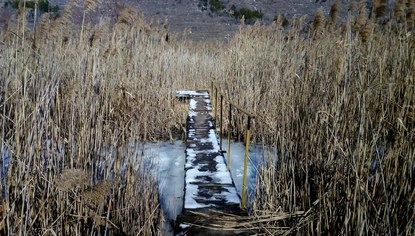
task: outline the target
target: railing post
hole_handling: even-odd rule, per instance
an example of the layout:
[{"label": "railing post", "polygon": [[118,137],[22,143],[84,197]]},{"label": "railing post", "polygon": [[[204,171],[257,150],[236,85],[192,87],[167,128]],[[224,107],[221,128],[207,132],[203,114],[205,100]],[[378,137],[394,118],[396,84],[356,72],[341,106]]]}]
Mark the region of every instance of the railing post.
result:
[{"label": "railing post", "polygon": [[[228,134],[227,167],[227,171],[230,171],[230,137],[232,132],[231,129],[232,111],[232,107],[235,107],[238,111],[243,113],[247,115],[248,117],[246,135],[246,142],[245,147],[246,145],[244,164],[244,171],[242,191],[242,195],[241,208],[244,209],[246,204],[247,196],[247,173],[249,157],[248,155],[249,151],[250,137],[251,133],[250,128],[251,130],[251,120],[255,118],[255,115],[247,111],[242,108],[237,104],[233,103],[232,101],[225,97],[225,98],[229,103],[229,123]],[[222,93],[220,93],[220,129],[219,133],[220,139],[220,151],[224,152],[223,151],[222,143],[223,129],[223,99],[224,97]],[[218,89],[212,81],[212,94],[214,89],[215,104],[214,109],[214,118],[215,128],[217,124],[218,119],[217,115],[218,105]],[[217,134],[216,127],[214,132]]]},{"label": "railing post", "polygon": [[223,131],[222,129],[223,125],[222,127],[223,121],[223,96],[221,92],[220,99],[220,148],[221,152],[223,150],[222,145],[222,141]]},{"label": "railing post", "polygon": [[247,196],[247,176],[248,158],[249,147],[250,139],[250,126],[251,118],[252,117],[248,116],[247,126],[246,137],[246,144],[245,155],[244,166],[244,170],[243,183],[241,208],[245,209],[245,204]]},{"label": "railing post", "polygon": [[[214,87],[214,83],[212,80],[210,93],[213,98]],[[213,106],[213,105],[212,104],[212,106]]]},{"label": "railing post", "polygon": [[215,85],[215,105],[214,109],[215,109],[214,115],[215,129],[215,135],[217,131],[216,129],[217,117],[217,88]]},{"label": "railing post", "polygon": [[232,111],[232,106],[233,105],[229,104],[229,114],[228,123],[229,121],[228,130],[228,140],[227,157],[227,172],[231,171],[230,170],[230,145],[231,131],[232,133],[231,128]]}]

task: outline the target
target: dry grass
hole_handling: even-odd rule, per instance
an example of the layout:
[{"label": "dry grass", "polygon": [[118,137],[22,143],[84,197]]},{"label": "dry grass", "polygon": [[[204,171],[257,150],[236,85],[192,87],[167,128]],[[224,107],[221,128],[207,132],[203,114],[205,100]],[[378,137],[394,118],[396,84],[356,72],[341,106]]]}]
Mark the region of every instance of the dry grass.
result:
[{"label": "dry grass", "polygon": [[[359,2],[358,16],[340,24],[335,22],[336,8],[326,22],[323,12],[318,12],[312,25],[304,25],[304,18],[293,19],[291,29],[285,33],[277,24],[266,26],[258,24],[239,27],[240,31],[227,45],[202,42],[176,41],[176,35],[167,32],[167,23],[145,21],[133,8],[125,8],[114,25],[106,19],[94,26],[86,16],[93,13],[94,0],[85,2],[84,24],[80,26],[71,23],[72,7],[77,3],[72,1],[57,20],[44,15],[35,29],[25,21],[24,11],[9,20],[0,35],[0,111],[1,153],[7,147],[12,153],[6,184],[7,196],[2,200],[0,234],[88,235],[101,234],[153,235],[161,232],[158,223],[164,219],[159,206],[157,178],[149,169],[151,165],[137,152],[137,142],[164,139],[174,140],[175,132],[182,130],[187,108],[175,100],[175,91],[181,89],[208,89],[212,80],[234,101],[257,114],[252,129],[252,141],[278,146],[278,165],[269,164],[260,169],[253,211],[264,234],[295,233],[299,235],[342,234],[413,234],[414,173],[415,111],[414,79],[415,69],[413,22],[413,4],[399,5],[389,14],[384,12],[383,1],[376,1],[375,16],[394,15],[380,25],[365,10],[364,1]],[[236,135],[242,136],[246,120],[234,114],[231,121]]]},{"label": "dry grass", "polygon": [[[413,205],[414,201],[414,147],[415,138],[413,112],[415,104],[414,85],[415,65],[413,28],[404,17],[409,10],[398,6],[394,17],[378,26],[373,19],[369,19],[366,5],[361,0],[356,23],[351,21],[324,28],[322,13],[318,12],[313,23],[313,31],[306,35],[297,27],[296,34],[288,33],[288,37],[270,26],[263,28],[259,26],[249,27],[238,35],[229,45],[229,64],[225,79],[216,80],[228,95],[244,107],[257,113],[252,133],[254,140],[273,144],[279,149],[277,165],[270,163],[260,169],[258,177],[253,208],[259,218],[273,213],[305,211],[303,217],[282,221],[269,222],[262,228],[269,234],[281,234],[280,227],[290,227],[289,233],[301,235],[340,235],[383,234],[390,235],[413,234],[415,229]],[[244,121],[235,119],[238,128],[243,129]]]},{"label": "dry grass", "polygon": [[[12,153],[9,168],[0,229],[2,235],[69,235],[116,234],[124,232],[129,235],[152,235],[160,232],[159,223],[163,221],[163,214],[160,209],[156,175],[150,174],[148,160],[143,160],[136,146],[140,141],[172,138],[175,127],[180,128],[180,121],[186,120],[178,113],[174,113],[174,93],[168,86],[174,87],[173,75],[165,77],[164,68],[169,68],[168,61],[156,63],[154,59],[161,55],[148,50],[161,50],[166,46],[158,41],[166,35],[156,27],[145,24],[139,18],[131,19],[124,15],[122,24],[132,24],[130,29],[116,25],[113,29],[104,21],[93,28],[87,22],[80,28],[71,24],[70,17],[71,11],[69,6],[62,16],[68,18],[49,19],[45,14],[40,20],[39,28],[33,31],[25,21],[24,13],[18,18],[13,18],[2,32],[1,59],[1,132],[2,136],[1,151],[5,145]],[[155,114],[168,112],[170,116],[164,117]],[[173,50],[165,51],[165,55],[172,55]],[[93,3],[88,3],[87,12]]]}]

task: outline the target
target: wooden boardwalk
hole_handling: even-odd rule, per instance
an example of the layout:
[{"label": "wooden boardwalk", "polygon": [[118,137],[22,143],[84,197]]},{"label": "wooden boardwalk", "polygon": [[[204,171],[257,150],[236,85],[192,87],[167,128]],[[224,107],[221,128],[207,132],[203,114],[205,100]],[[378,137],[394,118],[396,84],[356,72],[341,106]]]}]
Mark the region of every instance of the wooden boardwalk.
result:
[{"label": "wooden boardwalk", "polygon": [[230,173],[226,171],[226,166],[225,159],[220,149],[212,115],[212,107],[208,91],[177,91],[177,98],[190,99],[189,111],[189,115],[186,123],[187,127],[187,139],[185,173],[185,187],[183,213],[176,218],[175,235],[252,235],[257,233],[246,229],[246,223],[250,220],[247,213],[239,208],[241,199],[237,192]]}]

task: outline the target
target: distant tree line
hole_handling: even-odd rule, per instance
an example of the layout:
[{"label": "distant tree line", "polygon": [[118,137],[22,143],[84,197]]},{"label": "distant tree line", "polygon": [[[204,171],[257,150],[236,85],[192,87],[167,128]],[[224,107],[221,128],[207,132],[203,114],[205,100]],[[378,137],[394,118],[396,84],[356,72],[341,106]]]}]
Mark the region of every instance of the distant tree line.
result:
[{"label": "distant tree line", "polygon": [[210,10],[213,12],[221,11],[222,10],[226,8],[227,7],[218,0],[210,0],[209,2],[210,6]]},{"label": "distant tree line", "polygon": [[261,19],[265,16],[264,15],[262,11],[247,9],[249,8],[241,8],[238,10],[235,5],[232,5],[231,9],[233,12],[233,16],[238,19],[242,18],[242,16],[244,16],[246,20],[253,19]]},{"label": "distant tree line", "polygon": [[[7,7],[9,6],[15,9],[19,8],[19,4],[21,4],[22,7],[28,8],[35,9],[36,5],[34,1],[28,1],[22,2],[18,0],[10,1],[10,0],[5,2],[5,7]],[[37,5],[38,9],[42,12],[57,12],[59,11],[59,7],[56,5],[52,7],[49,2],[48,0],[40,0]]]},{"label": "distant tree line", "polygon": [[219,0],[201,0],[200,4],[199,2],[199,7],[200,7],[202,11],[205,11],[209,8],[207,7],[210,6],[209,9],[212,13],[217,12],[222,10],[226,8],[226,6]]},{"label": "distant tree line", "polygon": [[262,11],[256,10],[252,10],[247,8],[243,8],[237,9],[236,5],[232,5],[230,9],[226,10],[226,5],[224,4],[219,0],[200,0],[198,7],[203,11],[208,11],[209,9],[211,13],[218,13],[222,15],[225,15],[233,17],[237,19],[241,19],[244,15],[245,20],[250,21],[254,19],[261,19],[264,17],[264,13]]}]

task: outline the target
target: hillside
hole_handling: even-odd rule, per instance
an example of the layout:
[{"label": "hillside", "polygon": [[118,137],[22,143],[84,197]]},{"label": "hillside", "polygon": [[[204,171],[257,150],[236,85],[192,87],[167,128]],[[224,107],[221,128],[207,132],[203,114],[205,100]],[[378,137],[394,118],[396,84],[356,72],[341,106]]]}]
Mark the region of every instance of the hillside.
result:
[{"label": "hillside", "polygon": [[[239,21],[234,18],[223,13],[223,11],[218,13],[212,13],[209,9],[202,11],[200,5],[203,1],[201,0],[186,0],[164,1],[141,1],[137,4],[146,17],[152,17],[162,19],[166,17],[169,21],[170,26],[172,31],[181,33],[184,29],[189,28],[191,33],[189,37],[195,39],[201,39],[216,38],[220,39],[227,38],[229,33],[230,37],[238,30]],[[234,5],[238,8],[245,8],[253,10],[257,10],[263,12],[264,16],[261,22],[268,24],[272,22],[275,16],[283,15],[290,20],[295,15],[301,16],[306,15],[313,16],[318,8],[322,7],[324,12],[328,15],[331,6],[334,1],[332,0],[321,2],[314,0],[246,0],[242,1],[234,0],[223,0],[222,2],[226,7],[224,11],[229,10]],[[341,1],[342,3],[340,8],[343,9],[340,16],[344,16],[347,9],[348,1]]]},{"label": "hillside", "polygon": [[[144,0],[124,0],[120,1],[108,0],[103,0],[94,11],[93,14],[89,14],[87,19],[95,23],[104,18],[109,18],[115,21],[119,13],[123,8],[131,6],[137,7],[147,20],[154,19],[158,19],[161,23],[166,17],[171,31],[180,34],[186,29],[188,29],[188,38],[199,40],[208,39],[215,39],[224,40],[228,39],[237,32],[239,21],[228,14],[233,4],[237,9],[244,8],[261,11],[264,15],[260,21],[267,24],[271,23],[275,16],[282,15],[289,21],[295,16],[307,15],[310,21],[314,15],[317,9],[321,7],[327,18],[334,0],[246,0],[242,1],[236,0],[221,0],[219,3],[226,7],[218,12],[213,12],[209,9],[211,1],[205,0],[175,0],[171,1],[163,0],[156,0],[152,1]],[[340,0],[339,5],[338,21],[345,19],[350,0]],[[1,6],[0,25],[5,22],[8,14],[16,11],[9,7],[5,7],[6,0],[0,1]],[[82,9],[79,7],[74,10],[72,17],[73,21],[80,23],[82,18]],[[58,5],[61,12],[69,0],[51,0],[49,5],[53,6]],[[207,5],[203,11],[204,3]],[[78,4],[83,6],[83,1]]]}]

